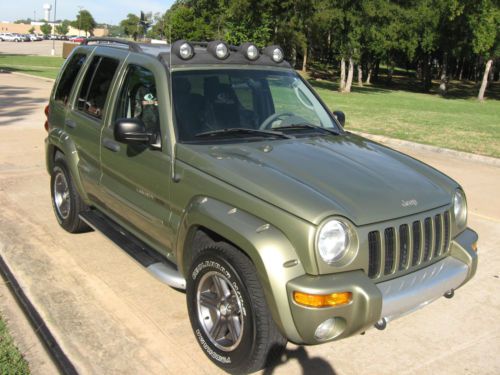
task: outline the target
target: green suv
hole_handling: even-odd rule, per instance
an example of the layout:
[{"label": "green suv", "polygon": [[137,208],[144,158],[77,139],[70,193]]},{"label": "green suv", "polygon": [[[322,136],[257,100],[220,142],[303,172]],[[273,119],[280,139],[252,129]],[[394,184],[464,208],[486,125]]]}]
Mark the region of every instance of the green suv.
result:
[{"label": "green suv", "polygon": [[252,372],[264,367],[281,354],[288,341],[310,345],[324,343],[361,333],[373,326],[383,330],[388,322],[443,296],[448,297],[474,276],[477,265],[477,234],[467,227],[467,206],[464,192],[455,181],[425,164],[386,147],[345,131],[343,112],[330,112],[315,91],[283,59],[283,51],[277,45],[261,49],[250,43],[235,47],[222,42],[198,43],[178,41],[170,45],[152,45],[103,38],[91,39],[73,50],[56,81],[47,110],[46,164],[51,177],[51,195],[55,214],[61,226],[71,233],[95,229],[101,231],[165,284],[186,291],[187,306],[195,338],[209,359],[228,372]]}]

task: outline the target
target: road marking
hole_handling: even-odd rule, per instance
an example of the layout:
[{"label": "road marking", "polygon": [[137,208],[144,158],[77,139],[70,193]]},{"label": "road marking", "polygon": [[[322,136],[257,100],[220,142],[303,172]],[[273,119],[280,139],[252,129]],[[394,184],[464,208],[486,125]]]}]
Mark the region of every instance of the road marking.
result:
[{"label": "road marking", "polygon": [[470,214],[481,218],[484,219],[490,220],[495,222],[500,223],[500,219],[492,217],[485,215],[480,214],[472,212],[470,212]]}]

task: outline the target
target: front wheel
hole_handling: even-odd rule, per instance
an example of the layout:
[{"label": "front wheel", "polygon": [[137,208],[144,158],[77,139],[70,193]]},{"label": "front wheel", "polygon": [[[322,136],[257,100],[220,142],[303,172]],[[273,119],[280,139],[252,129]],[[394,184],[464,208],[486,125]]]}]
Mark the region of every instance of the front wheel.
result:
[{"label": "front wheel", "polygon": [[286,345],[286,340],[277,329],[267,306],[262,288],[256,276],[257,272],[253,264],[243,253],[226,243],[218,243],[207,248],[196,256],[190,268],[186,293],[190,321],[197,340],[205,353],[216,365],[231,373],[249,373],[257,371],[279,358]]}]

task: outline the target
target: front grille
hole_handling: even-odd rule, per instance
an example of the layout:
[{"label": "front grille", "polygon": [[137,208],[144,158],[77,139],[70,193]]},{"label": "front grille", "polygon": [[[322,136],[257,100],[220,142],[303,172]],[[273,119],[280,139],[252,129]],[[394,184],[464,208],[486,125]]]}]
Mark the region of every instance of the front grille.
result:
[{"label": "front grille", "polygon": [[448,211],[423,218],[420,220],[413,220],[395,227],[391,226],[380,230],[373,230],[368,233],[368,254],[369,258],[368,275],[372,279],[397,273],[402,272],[429,262],[447,252],[450,244],[450,213]]}]

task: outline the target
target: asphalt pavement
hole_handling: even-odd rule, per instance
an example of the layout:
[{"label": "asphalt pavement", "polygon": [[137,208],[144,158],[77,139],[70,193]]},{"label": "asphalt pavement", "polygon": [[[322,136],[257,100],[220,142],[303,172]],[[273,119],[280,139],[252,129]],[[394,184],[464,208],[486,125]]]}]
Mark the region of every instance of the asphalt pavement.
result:
[{"label": "asphalt pavement", "polygon": [[[97,232],[75,235],[68,234],[59,227],[52,211],[49,188],[49,177],[45,170],[43,141],[45,137],[43,109],[52,86],[50,81],[3,73],[0,81],[0,253],[66,353],[81,374],[217,374],[222,372],[205,357],[192,334],[183,293],[161,284],[118,248]],[[421,310],[390,323],[385,331],[370,330],[364,335],[314,347],[299,347],[289,344],[281,364],[264,372],[268,374],[500,374],[500,206],[500,167],[429,151],[410,148],[399,149],[443,171],[461,183],[468,195],[469,211],[469,225],[479,233],[479,269],[474,279],[458,291],[453,299],[441,299]],[[48,372],[42,352],[32,360],[27,352],[34,374]],[[13,308],[6,299],[0,299],[0,309]],[[21,347],[29,347],[29,341]]]}]

